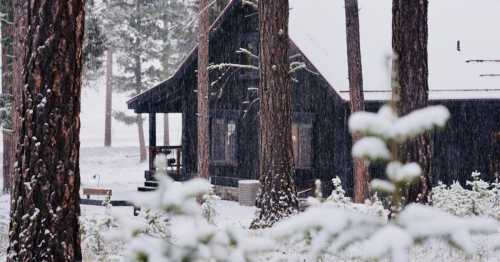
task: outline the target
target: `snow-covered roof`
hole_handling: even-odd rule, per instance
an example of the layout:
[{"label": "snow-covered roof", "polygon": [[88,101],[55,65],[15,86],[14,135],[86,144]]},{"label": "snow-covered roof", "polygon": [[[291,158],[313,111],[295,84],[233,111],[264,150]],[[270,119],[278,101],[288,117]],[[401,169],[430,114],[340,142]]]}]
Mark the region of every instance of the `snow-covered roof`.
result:
[{"label": "snow-covered roof", "polygon": [[[500,35],[492,33],[500,22],[500,0],[430,0],[429,5],[429,50],[429,82],[431,99],[500,98],[500,77],[479,77],[485,73],[500,73],[500,63],[465,63],[469,59],[500,59]],[[348,99],[348,83],[346,43],[345,34],[345,19],[344,0],[290,0],[290,37],[316,68],[344,99]],[[391,53],[391,10],[392,0],[359,0],[361,45],[364,85],[364,90],[390,90],[390,78],[389,61]],[[391,95],[387,92],[366,92],[367,100],[380,100]],[[461,52],[457,51],[457,40],[461,41]]]},{"label": "snow-covered roof", "polygon": [[[500,89],[478,89],[456,90],[451,90],[442,89],[438,90],[430,90],[429,95],[429,100],[481,100],[500,99]],[[391,99],[391,92],[387,90],[365,90],[364,95],[365,101],[386,101]],[[349,101],[350,99],[349,90],[342,90],[337,92],[343,100]]]}]

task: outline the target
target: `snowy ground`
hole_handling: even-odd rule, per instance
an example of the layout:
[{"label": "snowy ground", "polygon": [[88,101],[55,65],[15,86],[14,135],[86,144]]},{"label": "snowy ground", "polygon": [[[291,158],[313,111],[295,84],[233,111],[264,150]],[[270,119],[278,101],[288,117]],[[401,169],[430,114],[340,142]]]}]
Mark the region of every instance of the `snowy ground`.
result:
[{"label": "snowy ground", "polygon": [[[143,183],[143,174],[146,164],[138,162],[138,150],[134,147],[125,147],[121,148],[81,148],[81,167],[82,187],[90,185],[95,186],[98,182],[100,186],[113,189],[113,200],[134,200],[143,197],[145,193],[140,193],[135,189]],[[450,248],[443,241],[432,241],[416,248],[411,251],[411,261],[430,261],[434,260],[445,261],[500,261],[500,256],[490,251],[481,252],[481,256],[467,257],[461,252]],[[235,226],[247,229],[253,216],[255,209],[241,206],[236,202],[222,201],[217,201],[214,206],[217,211],[216,224],[220,226]],[[7,243],[7,237],[6,233],[8,221],[9,207],[9,198],[6,194],[0,197],[0,261],[4,261],[5,250]],[[303,256],[300,252],[304,247],[295,245],[285,246],[277,247],[277,252],[262,257],[262,261],[295,261]],[[112,207],[109,213],[123,219],[132,221],[140,218],[133,216],[132,207]],[[82,205],[82,215],[85,219],[104,214],[106,209],[100,206],[88,206]],[[341,253],[331,257],[325,257],[323,261],[353,261],[348,254]],[[498,235],[486,238],[479,238],[474,240],[480,248],[492,242],[498,241]],[[100,261],[122,261],[123,244],[113,256]],[[85,261],[96,261],[97,259],[91,256],[90,251],[84,247]],[[308,261],[304,257],[301,261]]]},{"label": "snowy ground", "polygon": [[[81,176],[82,188],[88,186],[109,188],[113,190],[112,200],[126,200],[133,201],[142,197],[146,193],[141,193],[137,191],[137,187],[142,185],[144,181],[144,171],[147,167],[147,163],[139,163],[138,159],[139,149],[134,147],[107,148],[101,147],[81,148]],[[221,201],[215,205],[220,215],[218,218],[219,224],[248,227],[254,212],[254,208],[242,207],[235,202]],[[0,261],[3,261],[5,252],[7,238],[5,234],[8,226],[9,206],[9,199],[8,195],[0,195]],[[105,208],[98,206],[91,206],[81,205],[82,216],[89,217],[105,213]],[[133,219],[133,207],[113,207],[111,210],[112,215]]]}]

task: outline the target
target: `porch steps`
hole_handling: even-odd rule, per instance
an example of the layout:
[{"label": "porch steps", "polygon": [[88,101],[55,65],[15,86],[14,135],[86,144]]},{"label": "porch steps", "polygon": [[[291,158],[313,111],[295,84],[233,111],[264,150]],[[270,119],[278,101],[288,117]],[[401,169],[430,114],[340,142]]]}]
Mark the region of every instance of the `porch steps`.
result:
[{"label": "porch steps", "polygon": [[148,192],[156,190],[158,187],[158,181],[148,180],[144,182],[144,186],[138,187],[138,191],[143,192]]},{"label": "porch steps", "polygon": [[144,184],[146,187],[152,187],[156,188],[158,187],[158,183],[157,181],[153,181],[149,180],[151,181],[145,181]]}]

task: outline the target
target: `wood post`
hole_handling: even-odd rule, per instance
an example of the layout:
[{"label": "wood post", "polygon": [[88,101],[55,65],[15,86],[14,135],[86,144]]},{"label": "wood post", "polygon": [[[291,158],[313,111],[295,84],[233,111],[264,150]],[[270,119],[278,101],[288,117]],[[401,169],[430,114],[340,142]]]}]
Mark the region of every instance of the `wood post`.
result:
[{"label": "wood post", "polygon": [[151,171],[155,169],[154,165],[154,161],[155,155],[152,148],[156,147],[156,114],[154,113],[149,113],[149,170]]}]

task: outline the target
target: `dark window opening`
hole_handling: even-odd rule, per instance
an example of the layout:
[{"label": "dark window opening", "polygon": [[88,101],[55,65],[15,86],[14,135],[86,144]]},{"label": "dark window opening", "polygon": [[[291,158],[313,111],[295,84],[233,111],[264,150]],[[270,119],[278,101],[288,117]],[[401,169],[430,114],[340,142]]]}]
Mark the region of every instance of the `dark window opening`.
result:
[{"label": "dark window opening", "polygon": [[301,169],[310,169],[312,164],[312,124],[294,123],[292,125],[292,138],[294,159],[296,168]]},{"label": "dark window opening", "polygon": [[235,165],[237,164],[236,151],[237,140],[236,137],[236,121],[219,118],[212,119],[211,132],[211,161],[216,164],[224,164]]}]

